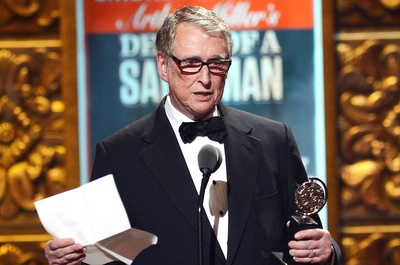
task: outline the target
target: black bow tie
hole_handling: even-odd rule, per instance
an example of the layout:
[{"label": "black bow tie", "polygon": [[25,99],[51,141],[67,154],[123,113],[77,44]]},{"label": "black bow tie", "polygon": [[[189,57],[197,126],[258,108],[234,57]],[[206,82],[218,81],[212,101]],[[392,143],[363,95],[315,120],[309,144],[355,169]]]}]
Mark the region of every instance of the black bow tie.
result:
[{"label": "black bow tie", "polygon": [[210,139],[219,143],[223,143],[227,135],[225,125],[222,117],[214,117],[205,121],[189,122],[183,122],[180,127],[179,130],[182,139],[184,143],[190,143],[194,141],[197,136],[206,136]]}]

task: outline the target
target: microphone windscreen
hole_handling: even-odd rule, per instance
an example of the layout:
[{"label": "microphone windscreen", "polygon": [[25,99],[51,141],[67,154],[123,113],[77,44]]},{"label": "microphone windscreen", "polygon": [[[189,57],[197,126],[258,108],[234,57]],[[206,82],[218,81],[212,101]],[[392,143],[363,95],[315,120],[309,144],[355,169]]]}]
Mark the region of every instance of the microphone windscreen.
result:
[{"label": "microphone windscreen", "polygon": [[204,145],[199,152],[198,157],[198,162],[200,171],[204,173],[207,172],[212,173],[216,171],[219,167],[222,161],[222,157],[221,152],[218,148],[212,145]]}]

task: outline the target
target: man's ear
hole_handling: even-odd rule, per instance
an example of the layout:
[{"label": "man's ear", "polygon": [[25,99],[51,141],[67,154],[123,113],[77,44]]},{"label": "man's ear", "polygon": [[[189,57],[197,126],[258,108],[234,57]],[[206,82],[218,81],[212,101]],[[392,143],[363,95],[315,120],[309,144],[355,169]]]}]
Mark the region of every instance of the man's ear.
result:
[{"label": "man's ear", "polygon": [[159,77],[163,80],[163,81],[168,82],[168,61],[167,63],[168,58],[166,58],[159,50],[157,53],[157,68]]}]

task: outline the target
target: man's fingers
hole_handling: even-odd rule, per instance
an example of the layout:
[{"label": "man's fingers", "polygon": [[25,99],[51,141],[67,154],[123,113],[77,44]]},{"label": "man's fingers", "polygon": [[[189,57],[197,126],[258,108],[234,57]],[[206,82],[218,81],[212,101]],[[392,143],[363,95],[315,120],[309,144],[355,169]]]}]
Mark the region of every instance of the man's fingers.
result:
[{"label": "man's fingers", "polygon": [[331,258],[333,252],[332,247],[332,243],[331,239],[330,234],[327,230],[319,229],[311,229],[307,230],[299,231],[295,236],[296,240],[291,240],[288,244],[290,248],[290,254],[296,262],[303,263],[324,264],[328,262]]},{"label": "man's fingers", "polygon": [[325,235],[329,235],[330,238],[330,236],[329,232],[326,230],[320,229],[316,228],[318,229],[308,229],[302,230],[296,233],[294,237],[295,237],[296,240],[300,240],[309,239],[318,240],[325,236]]},{"label": "man's fingers", "polygon": [[65,239],[61,239],[51,240],[46,243],[45,248],[47,248],[49,250],[55,250],[60,248],[64,248],[71,245],[75,244],[74,240],[69,238],[63,238]]},{"label": "man's fingers", "polygon": [[45,248],[45,255],[50,265],[73,265],[78,264],[85,258],[86,248],[79,244],[75,244],[72,239],[54,239],[56,240],[51,240],[46,243]]}]

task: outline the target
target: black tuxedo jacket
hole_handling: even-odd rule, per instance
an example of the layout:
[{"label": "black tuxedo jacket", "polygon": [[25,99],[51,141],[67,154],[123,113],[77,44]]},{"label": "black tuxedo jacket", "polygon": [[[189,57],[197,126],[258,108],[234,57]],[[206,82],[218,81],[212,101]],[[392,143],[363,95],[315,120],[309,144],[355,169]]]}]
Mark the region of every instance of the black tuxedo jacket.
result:
[{"label": "black tuxedo jacket", "polygon": [[[219,104],[218,108],[225,121],[228,135],[225,144],[227,175],[229,186],[229,237],[227,261],[226,261],[205,214],[203,214],[203,239],[204,265],[213,264],[274,264],[270,259],[270,251],[283,251],[287,243],[285,239],[286,223],[289,217],[296,210],[292,196],[297,186],[308,179],[304,168],[292,133],[286,125]],[[122,200],[127,212],[132,227],[151,232],[158,236],[158,243],[141,252],[132,264],[142,265],[196,265],[198,260],[197,219],[198,195],[173,130],[166,116],[164,108],[165,98],[155,111],[129,125],[97,144],[95,160],[92,173],[92,180],[108,174],[113,174]]]}]

